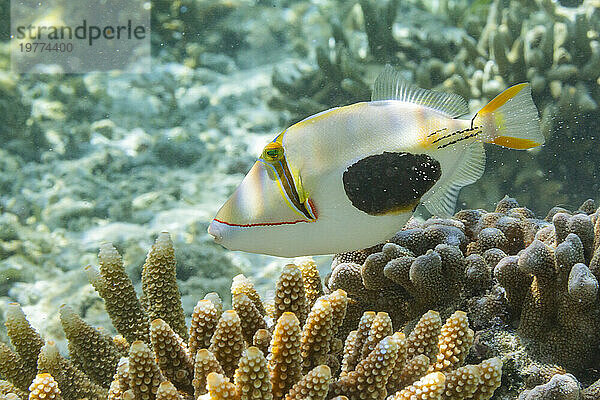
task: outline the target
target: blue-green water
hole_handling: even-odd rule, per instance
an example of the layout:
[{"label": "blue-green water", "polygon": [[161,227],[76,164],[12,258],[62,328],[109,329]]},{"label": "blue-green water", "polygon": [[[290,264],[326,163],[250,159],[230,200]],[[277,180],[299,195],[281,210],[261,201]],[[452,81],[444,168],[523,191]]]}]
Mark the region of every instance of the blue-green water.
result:
[{"label": "blue-green water", "polygon": [[[276,273],[288,260],[228,251],[215,244],[205,230],[220,206],[234,190],[268,141],[291,124],[327,108],[369,100],[372,83],[385,64],[391,64],[417,86],[460,94],[467,100],[473,113],[513,83],[530,82],[547,144],[524,152],[489,146],[485,175],[475,184],[462,189],[456,209],[479,208],[490,210],[506,194],[542,218],[556,205],[575,211],[586,199],[600,200],[600,148],[598,141],[600,86],[600,12],[596,1],[504,0],[319,1],[178,0],[151,4],[151,73],[92,72],[77,74],[19,74],[10,70],[8,31],[8,1],[0,2],[5,40],[0,45],[0,281],[2,305],[15,300],[23,305],[33,324],[51,337],[62,337],[55,309],[67,301],[91,323],[106,324],[101,302],[87,282],[83,267],[97,262],[97,249],[102,242],[112,241],[124,257],[129,274],[136,280],[147,250],[159,231],[169,230],[176,245],[184,306],[187,312],[208,291],[228,292],[231,277],[241,272],[253,277],[263,292],[272,289]],[[317,258],[324,274],[329,270],[330,257]]]}]

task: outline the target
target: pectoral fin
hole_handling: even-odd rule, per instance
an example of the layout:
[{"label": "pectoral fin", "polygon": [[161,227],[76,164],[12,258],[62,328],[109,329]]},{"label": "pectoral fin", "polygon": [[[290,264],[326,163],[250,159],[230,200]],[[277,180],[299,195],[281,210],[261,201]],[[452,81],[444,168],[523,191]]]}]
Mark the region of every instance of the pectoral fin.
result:
[{"label": "pectoral fin", "polygon": [[370,215],[382,215],[410,211],[417,205],[420,199],[441,177],[441,167],[439,162],[427,155],[423,154],[385,152],[382,154],[369,156],[358,161],[347,168],[343,175],[343,182],[346,195],[354,207]]},{"label": "pectoral fin", "polygon": [[459,192],[461,188],[477,181],[482,175],[485,169],[485,164],[486,158],[484,148],[482,142],[473,142],[466,146],[457,146],[453,148],[458,164],[446,175],[423,197],[422,202],[431,214],[443,218],[451,216],[454,212]]}]

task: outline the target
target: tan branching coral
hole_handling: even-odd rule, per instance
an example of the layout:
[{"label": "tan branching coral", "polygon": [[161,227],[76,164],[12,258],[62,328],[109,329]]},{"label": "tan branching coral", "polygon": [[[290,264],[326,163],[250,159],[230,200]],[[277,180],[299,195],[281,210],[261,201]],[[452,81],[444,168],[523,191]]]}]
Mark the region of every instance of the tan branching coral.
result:
[{"label": "tan branching coral", "polygon": [[295,314],[291,312],[284,312],[277,321],[273,335],[270,351],[269,367],[274,399],[278,400],[282,398],[289,390],[302,376],[302,357],[300,351],[301,328],[298,320]]},{"label": "tan branching coral", "polygon": [[275,311],[273,317],[276,321],[284,312],[293,312],[298,318],[301,324],[305,322],[308,310],[305,293],[305,289],[301,270],[295,264],[289,264],[284,267],[276,286],[274,307]]},{"label": "tan branching coral", "polygon": [[324,294],[322,283],[316,264],[312,259],[305,259],[298,263],[298,267],[301,271],[302,275],[307,306],[310,309],[318,298]]},{"label": "tan branching coral", "polygon": [[310,371],[290,389],[290,392],[286,395],[285,400],[300,400],[305,399],[324,400],[328,392],[331,378],[330,368],[325,365],[320,365]]},{"label": "tan branching coral", "polygon": [[61,392],[59,388],[57,383],[51,375],[47,373],[42,374],[38,374],[31,384],[29,388],[29,400],[62,400]]},{"label": "tan branching coral", "polygon": [[124,268],[122,258],[111,243],[101,245],[98,257],[100,265],[99,270],[90,266],[86,268],[90,282],[105,301],[106,310],[116,330],[130,343],[138,339],[149,343],[149,319],[142,307],[133,287],[131,280],[127,275]]},{"label": "tan branching coral", "polygon": [[[363,360],[359,362],[354,371],[350,371],[336,382],[333,387],[334,393],[347,395],[350,399],[368,398],[377,399],[383,399],[387,394],[386,385],[397,359],[400,347],[405,346],[404,334],[399,333],[396,335],[388,336],[379,341],[374,348]],[[367,397],[364,396],[368,393]]]},{"label": "tan branching coral", "polygon": [[215,372],[223,375],[224,371],[218,361],[212,353],[206,349],[201,349],[196,354],[194,369],[194,378],[192,381],[194,388],[194,395],[197,399],[201,395],[206,393],[207,391],[206,387],[207,377],[210,373]]},{"label": "tan branching coral", "polygon": [[176,263],[173,244],[169,235],[167,232],[161,232],[158,236],[152,248],[148,254],[142,270],[142,287],[147,305],[148,313],[151,320],[159,318],[164,320],[184,340],[188,340],[188,334],[185,322],[185,317],[181,303],[181,297],[176,279],[175,267]]},{"label": "tan branching coral", "polygon": [[272,336],[269,330],[265,329],[260,329],[256,331],[252,340],[252,344],[263,352],[263,354],[267,354],[269,350],[269,346],[272,340]]},{"label": "tan branching coral", "polygon": [[207,299],[205,299],[198,302],[193,311],[190,328],[189,339],[189,350],[191,355],[196,354],[197,350],[209,347],[212,335],[220,317],[220,314],[213,302]]},{"label": "tan branching coral", "polygon": [[430,361],[428,357],[422,354],[414,357],[411,359],[403,359],[401,354],[399,354],[393,370],[387,384],[388,390],[392,393],[398,391],[416,381],[427,373],[430,365]]},{"label": "tan branching coral", "polygon": [[239,316],[241,323],[243,335],[247,343],[251,344],[255,334],[259,329],[265,329],[267,326],[263,317],[256,308],[253,303],[245,293],[238,293],[232,297],[232,306]]},{"label": "tan branching coral", "polygon": [[159,386],[165,379],[156,362],[152,352],[144,342],[140,341],[136,341],[132,343],[129,353],[128,386],[127,389],[131,389],[136,400],[154,400]]},{"label": "tan branching coral", "polygon": [[28,392],[20,389],[16,387],[11,383],[4,380],[0,380],[0,396],[8,400],[23,400],[28,398]]},{"label": "tan branching coral", "polygon": [[235,295],[239,293],[243,293],[247,295],[249,299],[253,302],[258,311],[263,315],[265,314],[265,310],[264,305],[258,293],[255,288],[253,283],[246,277],[242,274],[241,274],[234,277],[232,282],[231,289],[231,294]]},{"label": "tan branching coral", "polygon": [[223,313],[214,332],[209,349],[215,356],[221,365],[227,377],[233,377],[233,375],[243,352],[245,344],[242,333],[241,322],[237,313],[233,310],[228,310]]},{"label": "tan branching coral", "polygon": [[445,375],[446,380],[445,384],[444,397],[449,400],[459,400],[472,397],[475,392],[478,388],[478,384],[480,380],[481,370],[476,366],[472,365],[468,365],[459,368]]},{"label": "tan branching coral", "polygon": [[267,362],[262,352],[256,347],[249,347],[245,352],[240,361],[235,373],[235,383],[238,396],[240,400],[269,400],[273,399],[273,394],[271,382],[269,376],[269,371],[267,367]]},{"label": "tan branching coral", "polygon": [[109,388],[109,399],[120,399],[125,391],[129,390],[129,360],[128,356],[120,359],[114,378]]},{"label": "tan branching coral", "polygon": [[155,319],[151,324],[150,333],[152,346],[158,366],[167,379],[175,385],[179,390],[193,395],[194,391],[191,382],[194,372],[194,363],[188,352],[183,340],[176,334],[166,322],[161,319]]},{"label": "tan branching coral", "polygon": [[373,319],[370,325],[370,327],[360,353],[362,358],[364,358],[370,354],[381,340],[386,337],[391,335],[393,332],[392,322],[387,313],[379,311]]},{"label": "tan branching coral", "polygon": [[402,390],[390,398],[392,400],[441,400],[444,392],[446,379],[443,373],[435,372],[425,376],[410,386]]},{"label": "tan branching coral", "polygon": [[56,380],[65,400],[75,400],[85,398],[92,400],[96,400],[105,399],[107,395],[107,390],[92,382],[91,379],[75,367],[71,362],[60,355],[56,345],[51,341],[49,341],[41,348],[38,360],[38,371],[41,373],[48,373]]},{"label": "tan branching coral", "polygon": [[156,394],[156,400],[183,400],[183,396],[179,393],[174,385],[170,381],[165,381],[160,384]]},{"label": "tan branching coral", "polygon": [[[430,310],[415,320],[397,325],[387,310],[367,311],[355,318],[353,295],[338,287],[317,298],[302,325],[294,312],[284,311],[271,327],[267,324],[262,301],[248,278],[238,275],[232,289],[233,309],[221,312],[222,302],[212,294],[198,303],[192,318],[188,344],[163,319],[157,319],[150,324],[148,341],[140,339],[132,341],[126,358],[118,359],[120,348],[106,335],[90,327],[68,307],[61,309],[66,331],[74,329],[87,338],[71,337],[72,359],[100,360],[109,353],[119,366],[103,367],[115,375],[97,385],[92,381],[93,369],[81,362],[83,373],[61,355],[51,342],[41,348],[36,373],[51,373],[65,400],[88,399],[142,400],[169,399],[265,399],[346,398],[350,400],[396,398],[453,399],[466,398],[489,400],[500,384],[503,365],[479,335],[477,342],[466,312],[455,310],[455,295],[470,298],[471,288],[448,286],[456,292],[450,297],[450,304],[439,311]],[[506,274],[489,289],[479,288],[488,296],[505,281],[508,299],[516,299],[515,308],[522,309],[540,299],[553,299],[558,305],[553,315],[558,326],[572,327],[570,316],[561,312],[567,305],[580,315],[596,308],[595,277],[585,263],[585,247],[573,232],[568,231],[562,242],[552,247],[531,236],[521,242],[532,248],[521,249],[519,256],[505,256],[496,263],[494,277]],[[479,231],[496,225],[503,217],[479,211],[478,217],[469,219],[469,234],[464,233],[465,243],[454,230],[459,224],[434,220],[420,228],[419,240],[400,239],[404,245],[393,243],[387,250],[402,246],[416,256],[399,256],[412,258],[409,267],[421,256],[440,258],[443,276],[459,276],[458,267],[469,268],[469,257],[491,269],[490,262],[482,255],[463,257],[463,250],[479,239]],[[305,285],[300,267],[287,266],[282,276],[299,276],[292,290],[280,292],[282,304],[291,304],[300,289],[306,300],[314,285]],[[535,298],[530,290],[537,280],[542,287],[545,279],[556,291],[540,292]],[[20,369],[24,366],[18,355],[5,344],[0,349]],[[498,208],[516,219],[529,214],[506,205]],[[266,324],[258,330],[243,324],[238,312],[244,313],[247,322],[261,320]],[[380,293],[402,292],[403,287],[390,280],[396,287],[386,286]],[[526,293],[508,297],[508,286],[522,289]],[[5,377],[17,382],[20,376],[17,369],[11,376],[2,370]],[[118,253],[108,258],[120,267]],[[348,335],[341,328],[345,323],[353,329]],[[529,278],[530,287],[519,282],[520,278]],[[370,297],[377,290],[365,289]],[[447,320],[442,325],[441,313]],[[381,248],[371,250],[381,254]],[[348,320],[356,321],[351,327]]]},{"label": "tan branching coral", "polygon": [[106,387],[111,383],[115,371],[121,355],[118,349],[109,336],[103,334],[86,323],[67,305],[60,306],[60,315],[62,326],[69,343],[69,351],[72,361],[93,380],[100,385]]},{"label": "tan branching coral", "polygon": [[474,340],[474,332],[469,327],[468,321],[466,313],[457,310],[443,325],[439,336],[437,358],[435,363],[431,365],[430,372],[439,371],[443,372],[454,369],[463,364],[469,350]]},{"label": "tan branching coral", "polygon": [[14,385],[21,390],[25,391],[27,390],[32,379],[31,375],[20,356],[14,352],[12,350],[8,345],[0,342],[0,373]]},{"label": "tan branching coral", "polygon": [[480,400],[487,400],[491,398],[495,390],[501,385],[502,365],[502,361],[498,358],[490,358],[492,359],[485,360],[478,365],[480,372],[480,383],[473,394],[473,399]]},{"label": "tan branching coral", "polygon": [[34,376],[37,370],[37,361],[41,347],[45,344],[40,335],[28,322],[23,311],[18,303],[9,303],[5,314],[7,333],[16,351],[23,363],[25,378],[28,379],[33,375]]},{"label": "tan branching coral", "polygon": [[439,313],[434,311],[429,311],[421,317],[408,337],[407,356],[410,359],[419,355],[424,355],[432,361],[435,359],[438,349],[438,338],[442,325]]},{"label": "tan branching coral", "polygon": [[209,400],[218,400],[237,399],[237,394],[235,385],[230,382],[229,379],[221,374],[215,372],[211,372],[207,378],[207,388],[209,395]]},{"label": "tan branching coral", "polygon": [[326,363],[327,355],[329,352],[330,341],[333,336],[333,310],[330,302],[326,297],[322,297],[315,302],[308,316],[301,336],[300,345],[300,353],[303,359],[302,368],[303,372],[307,372],[316,366]]}]

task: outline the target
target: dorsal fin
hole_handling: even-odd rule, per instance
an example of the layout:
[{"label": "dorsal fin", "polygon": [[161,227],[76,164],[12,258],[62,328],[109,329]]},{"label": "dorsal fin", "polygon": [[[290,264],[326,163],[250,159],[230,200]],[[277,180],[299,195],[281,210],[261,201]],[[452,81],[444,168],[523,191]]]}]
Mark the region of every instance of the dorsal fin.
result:
[{"label": "dorsal fin", "polygon": [[394,69],[391,65],[387,64],[375,81],[372,96],[372,101],[383,100],[398,100],[413,103],[432,108],[441,112],[452,118],[455,118],[469,113],[468,103],[460,95],[433,91],[426,89],[419,88],[405,81],[399,72]]}]

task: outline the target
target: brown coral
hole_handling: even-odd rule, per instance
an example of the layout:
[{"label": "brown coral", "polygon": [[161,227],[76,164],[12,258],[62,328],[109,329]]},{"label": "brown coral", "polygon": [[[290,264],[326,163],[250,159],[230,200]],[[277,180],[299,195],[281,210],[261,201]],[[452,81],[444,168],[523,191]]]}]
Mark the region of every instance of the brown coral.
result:
[{"label": "brown coral", "polygon": [[97,383],[103,386],[107,387],[111,382],[121,355],[118,349],[109,336],[103,334],[86,323],[68,306],[64,305],[60,307],[60,317],[64,332],[69,342],[69,352],[74,363],[91,378]]},{"label": "brown coral", "polygon": [[[385,244],[368,249],[336,255],[331,265],[332,272],[326,286],[331,290],[342,288],[348,292],[350,310],[373,310],[387,312],[395,325],[405,324],[429,309],[447,313],[460,309],[468,310],[475,329],[496,327],[511,323],[517,325],[519,334],[528,340],[528,356],[560,364],[574,371],[600,362],[598,355],[600,320],[600,301],[597,294],[600,271],[599,211],[592,211],[593,202],[587,202],[574,212],[561,208],[551,210],[545,220],[537,219],[531,210],[519,206],[516,200],[505,197],[492,213],[481,210],[465,210],[446,220],[435,218],[422,222],[412,220]],[[344,323],[350,326],[357,326],[360,314],[353,311]]]},{"label": "brown coral", "polygon": [[214,332],[209,349],[215,356],[221,365],[227,377],[232,377],[236,368],[245,346],[242,334],[241,322],[237,313],[233,310],[228,310],[223,313]]},{"label": "brown coral", "polygon": [[187,349],[182,339],[171,328],[166,322],[161,319],[155,319],[151,324],[150,333],[152,346],[158,366],[167,379],[175,385],[179,390],[193,395],[194,391],[191,382],[194,371],[194,365],[193,360],[188,353]]},{"label": "brown coral", "polygon": [[149,343],[149,320],[138,299],[130,279],[125,272],[122,259],[120,255],[111,243],[101,245],[98,257],[100,265],[99,270],[89,265],[86,269],[90,282],[104,300],[106,309],[116,330],[130,343],[138,339]]},{"label": "brown coral", "polygon": [[249,347],[245,352],[239,363],[235,373],[235,383],[238,396],[240,400],[269,400],[273,399],[273,394],[271,382],[269,378],[269,371],[267,367],[267,362],[262,352],[256,347]]},{"label": "brown coral", "polygon": [[[174,332],[165,320],[155,320],[151,326],[152,350],[144,340],[133,341],[129,349],[129,357],[120,361],[109,391],[91,382],[86,375],[67,362],[52,345],[46,345],[40,355],[42,371],[52,373],[65,400],[86,396],[90,398],[133,399],[178,398],[192,395],[203,398],[302,398],[309,392],[315,398],[345,396],[349,399],[414,396],[419,387],[429,387],[431,395],[457,399],[463,395],[478,399],[489,399],[500,383],[502,363],[489,352],[484,342],[474,342],[474,335],[465,312],[454,312],[462,297],[470,301],[469,291],[458,279],[472,263],[498,272],[488,278],[515,273],[513,286],[526,292],[513,297],[515,308],[522,309],[530,301],[531,273],[551,282],[556,291],[547,295],[559,303],[554,315],[559,326],[573,326],[568,314],[559,312],[566,307],[580,314],[596,307],[595,277],[585,263],[585,247],[573,232],[568,232],[558,248],[533,239],[527,244],[536,247],[522,252],[519,256],[505,256],[496,248],[487,249],[484,254],[474,253],[465,260],[461,247],[466,248],[463,236],[456,233],[463,225],[436,219],[420,228],[420,239],[411,242],[404,236],[403,243],[411,246],[412,257],[405,252],[385,265],[375,263],[389,282],[380,292],[362,287],[358,292],[367,296],[356,300],[352,294],[337,288],[318,298],[309,312],[303,327],[295,314],[289,311],[283,312],[274,327],[245,328],[236,310],[228,310],[221,314],[221,301],[213,296],[199,302],[192,319],[189,346]],[[377,297],[389,294],[408,302],[412,296],[399,282],[389,278],[385,268],[402,257],[410,259],[407,284],[417,284],[410,279],[410,269],[419,257],[439,270],[437,276],[445,277],[450,295],[437,295],[443,316],[450,316],[442,327],[439,311],[428,311],[417,321],[408,321],[404,306],[399,306],[400,325],[391,316],[393,309],[362,313],[357,311],[366,306],[365,299],[375,300],[373,304],[390,306],[390,299],[382,300]],[[244,315],[250,320],[269,321],[260,310],[264,305],[249,279],[237,276],[233,289],[234,309],[251,311]],[[478,240],[480,230],[496,226],[503,216],[481,214],[471,227],[473,239]],[[281,292],[282,303],[291,304],[300,289],[306,297],[315,285],[306,286],[301,273],[292,290]],[[478,287],[483,294],[472,298],[483,298],[502,292],[494,280],[494,288]],[[81,319],[65,307],[64,318],[75,326]],[[83,348],[71,355],[72,360],[93,350]],[[528,213],[508,208],[512,219]],[[391,243],[385,251],[398,250],[401,244]],[[374,254],[382,253],[382,246],[369,250]],[[342,325],[356,330],[346,335]],[[469,350],[472,365],[464,365]],[[530,285],[522,284],[520,278],[529,278]],[[296,274],[299,269],[290,266],[286,269]],[[108,339],[102,332],[96,338]],[[119,347],[109,340],[118,353]],[[81,324],[83,332],[90,328]],[[513,281],[502,278],[500,283]]]},{"label": "brown coral", "polygon": [[147,257],[142,269],[142,287],[147,305],[149,317],[152,320],[160,318],[166,322],[184,340],[188,340],[188,334],[181,302],[181,297],[177,283],[175,269],[176,263],[173,245],[170,236],[167,232],[160,232]]}]

